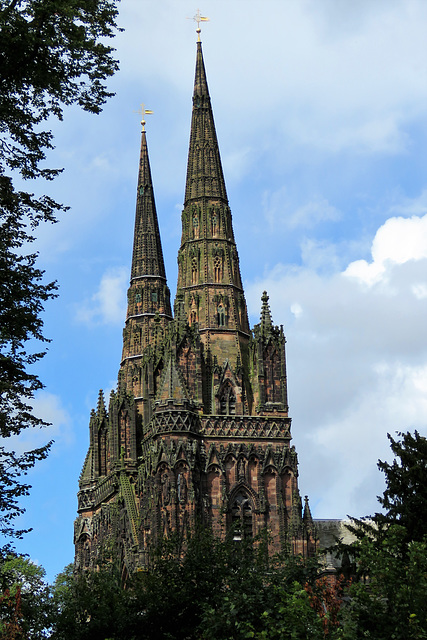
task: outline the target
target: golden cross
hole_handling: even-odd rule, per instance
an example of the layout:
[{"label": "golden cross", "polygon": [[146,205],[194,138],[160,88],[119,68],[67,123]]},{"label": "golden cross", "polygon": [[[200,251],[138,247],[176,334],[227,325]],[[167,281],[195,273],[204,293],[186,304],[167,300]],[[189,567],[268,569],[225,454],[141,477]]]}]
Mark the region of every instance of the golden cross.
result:
[{"label": "golden cross", "polygon": [[193,18],[194,21],[197,22],[197,27],[196,32],[198,35],[198,42],[200,42],[200,35],[201,31],[200,26],[200,22],[205,22],[210,20],[209,18],[200,14],[200,10],[198,8],[196,14]]},{"label": "golden cross", "polygon": [[145,119],[145,115],[149,115],[154,113],[152,110],[146,109],[144,103],[141,103],[141,109],[135,112],[142,116],[141,124],[143,133],[145,130],[145,126],[146,122]]}]

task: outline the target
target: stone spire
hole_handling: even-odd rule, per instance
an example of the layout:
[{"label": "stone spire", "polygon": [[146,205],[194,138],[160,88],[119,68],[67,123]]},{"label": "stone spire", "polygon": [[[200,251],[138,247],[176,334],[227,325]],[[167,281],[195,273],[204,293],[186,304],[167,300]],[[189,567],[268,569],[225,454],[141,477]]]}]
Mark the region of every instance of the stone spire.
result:
[{"label": "stone spire", "polygon": [[142,130],[139,171],[138,178],[135,225],[134,240],[131,273],[131,282],[139,278],[149,278],[156,277],[166,282],[166,277],[159,229],[153,189],[146,137],[146,132]]},{"label": "stone spire", "polygon": [[130,391],[138,398],[142,395],[140,362],[145,348],[149,346],[153,349],[163,336],[166,324],[172,320],[169,290],[167,284],[158,222],[153,189],[144,121],[143,122],[137,190],[135,225],[130,284],[128,291],[128,303],[126,325],[123,334],[123,351],[119,383],[120,389]]},{"label": "stone spire", "polygon": [[213,198],[221,200],[224,204],[228,202],[213,115],[207,82],[202,50],[201,42],[197,42],[197,49],[196,66],[193,99],[193,106],[189,149],[186,186],[184,207],[192,201],[202,198]]},{"label": "stone spire", "polygon": [[[228,334],[228,340],[234,344],[227,356],[233,370],[242,362],[241,341],[247,342],[249,338],[249,325],[240,272],[239,261],[233,230],[231,212],[229,207],[208,87],[201,42],[197,42],[197,48],[193,103],[184,208],[182,215],[182,238],[178,258],[178,279],[176,307],[189,324],[198,323],[202,341],[221,367],[225,361],[224,350],[220,345]],[[233,340],[232,333],[238,340]]]}]

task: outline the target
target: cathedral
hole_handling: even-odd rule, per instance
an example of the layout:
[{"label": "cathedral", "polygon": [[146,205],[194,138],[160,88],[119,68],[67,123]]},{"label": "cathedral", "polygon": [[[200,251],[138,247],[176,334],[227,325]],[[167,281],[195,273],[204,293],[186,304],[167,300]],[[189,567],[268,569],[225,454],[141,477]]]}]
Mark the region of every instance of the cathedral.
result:
[{"label": "cathedral", "polygon": [[90,444],[79,480],[78,511],[74,532],[76,569],[96,567],[104,548],[113,548],[124,574],[148,566],[150,551],[161,539],[175,533],[183,538],[199,521],[223,538],[229,530],[236,541],[268,531],[271,553],[285,549],[295,554],[312,555],[316,547],[316,534],[307,499],[302,503],[298,487],[298,463],[295,449],[291,444],[291,420],[288,409],[284,327],[273,325],[267,292],[261,296],[260,322],[250,329],[238,258],[199,34],[197,46],[190,138],[178,264],[177,288],[172,312],[155,203],[144,121],[143,125],[137,188],[134,239],[121,360],[116,391],[112,392],[107,406],[102,392],[89,420]]}]

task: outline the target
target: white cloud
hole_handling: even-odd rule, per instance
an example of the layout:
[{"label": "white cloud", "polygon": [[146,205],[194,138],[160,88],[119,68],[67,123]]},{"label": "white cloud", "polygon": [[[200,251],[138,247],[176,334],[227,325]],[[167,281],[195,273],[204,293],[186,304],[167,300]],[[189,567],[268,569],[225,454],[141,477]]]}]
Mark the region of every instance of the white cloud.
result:
[{"label": "white cloud", "polygon": [[60,397],[44,390],[38,393],[31,403],[34,415],[40,418],[51,425],[44,428],[30,428],[24,429],[19,435],[4,439],[6,449],[12,449],[18,454],[37,448],[42,447],[51,440],[55,440],[54,451],[56,452],[60,449],[71,444],[74,440],[70,416],[67,410],[63,405]]},{"label": "white cloud", "polygon": [[123,324],[125,318],[126,308],[126,291],[129,274],[125,267],[109,269],[102,277],[98,290],[90,299],[85,301],[77,308],[76,315],[77,321],[88,325],[97,324]]},{"label": "white cloud", "polygon": [[269,292],[274,322],[286,324],[289,396],[294,436],[300,459],[300,480],[303,491],[311,496],[315,515],[321,517],[362,516],[379,508],[375,497],[382,492],[382,476],[376,469],[377,458],[391,458],[386,433],[416,428],[422,433],[427,433],[427,341],[425,337],[425,319],[427,315],[427,217],[391,218],[379,228],[372,242],[372,262],[354,261],[343,271],[323,273],[315,256],[316,244],[312,245],[311,257],[300,267],[278,265],[261,280],[246,286],[249,308],[258,312],[260,295],[264,289]]},{"label": "white cloud", "polygon": [[[382,280],[386,280],[389,267],[394,264],[403,264],[409,261],[418,261],[427,258],[427,214],[420,218],[416,216],[409,218],[389,218],[378,230],[372,244],[372,263],[364,260],[359,260],[351,263],[344,272],[345,276],[355,278],[366,285],[370,286]],[[423,285],[417,284],[414,293],[418,298]]]}]

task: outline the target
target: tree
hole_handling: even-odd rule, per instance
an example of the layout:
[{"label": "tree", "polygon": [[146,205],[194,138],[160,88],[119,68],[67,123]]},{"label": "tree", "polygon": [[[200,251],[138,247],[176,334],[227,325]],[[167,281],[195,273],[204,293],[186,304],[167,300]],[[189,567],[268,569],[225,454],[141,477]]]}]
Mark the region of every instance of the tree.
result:
[{"label": "tree", "polygon": [[341,610],[341,637],[346,640],[357,640],[361,638],[376,640],[413,640],[427,638],[427,611],[425,605],[427,597],[427,542],[405,542],[407,535],[406,529],[398,525],[391,525],[379,541],[367,536],[357,542],[357,560],[361,579],[354,581],[350,588],[346,606]]},{"label": "tree", "polygon": [[385,474],[386,488],[382,496],[378,497],[379,502],[385,510],[385,514],[375,514],[375,520],[382,524],[398,524],[405,527],[408,541],[422,541],[427,531],[427,439],[416,432],[398,433],[398,439],[394,439],[391,435],[387,434],[395,458],[391,464],[380,460],[377,467]]},{"label": "tree", "polygon": [[[47,195],[37,196],[22,187],[26,181],[52,180],[62,170],[45,167],[47,151],[53,148],[53,134],[42,125],[52,116],[62,120],[64,107],[74,104],[91,113],[99,113],[106,99],[112,94],[107,91],[105,81],[118,67],[111,48],[105,41],[116,33],[117,0],[0,0],[0,78],[2,89],[0,97],[0,436],[4,439],[18,435],[23,429],[46,426],[45,422],[33,414],[31,402],[35,392],[43,387],[42,383],[30,369],[44,354],[44,350],[32,349],[33,341],[45,342],[41,315],[44,303],[55,295],[56,284],[43,282],[43,272],[36,267],[36,253],[25,254],[24,247],[34,239],[32,230],[43,221],[55,222],[57,213],[67,209]],[[21,513],[20,498],[28,493],[29,485],[22,482],[22,477],[37,461],[46,458],[50,445],[17,455],[9,439],[0,446],[0,533],[8,535],[22,535],[13,526],[13,519]]]},{"label": "tree", "polygon": [[[259,539],[253,547],[248,541],[236,544],[231,538],[223,541],[214,537],[210,529],[199,528],[189,536],[182,551],[182,541],[177,536],[164,541],[151,556],[149,569],[128,576],[124,590],[120,574],[112,561],[101,565],[97,571],[74,576],[69,572],[57,582],[55,589],[60,612],[52,630],[52,640],[125,640],[161,638],[172,640],[186,640],[194,637],[199,640],[253,638],[302,639],[321,640],[334,637],[335,629],[324,624],[324,611],[318,616],[313,595],[319,599],[321,590],[316,583],[318,564],[287,556],[268,558],[264,541]],[[309,594],[308,585],[313,587]]]},{"label": "tree", "polygon": [[391,464],[380,460],[377,467],[385,474],[386,490],[378,499],[385,511],[361,520],[355,518],[349,528],[357,540],[351,545],[341,545],[341,552],[346,551],[354,560],[352,570],[355,578],[349,590],[347,604],[341,611],[341,623],[342,637],[348,640],[356,640],[360,638],[409,640],[427,637],[427,616],[425,608],[427,592],[427,440],[415,432],[399,433],[396,440],[388,434],[395,458]]},{"label": "tree", "polygon": [[104,640],[108,638],[120,640],[131,640],[137,637],[146,637],[141,626],[141,622],[143,609],[140,604],[141,595],[134,591],[131,585],[124,590],[120,574],[114,564],[105,564],[101,566],[98,571],[74,575],[72,565],[68,566],[57,578],[53,588],[56,613],[50,636],[53,640]]},{"label": "tree", "polygon": [[0,555],[0,638],[11,639],[30,638],[34,640],[41,640],[47,637],[55,616],[55,609],[50,588],[44,580],[45,572],[43,568],[31,562],[27,557],[10,552]]}]

